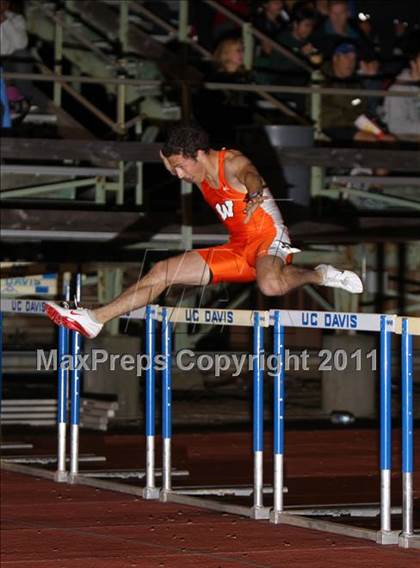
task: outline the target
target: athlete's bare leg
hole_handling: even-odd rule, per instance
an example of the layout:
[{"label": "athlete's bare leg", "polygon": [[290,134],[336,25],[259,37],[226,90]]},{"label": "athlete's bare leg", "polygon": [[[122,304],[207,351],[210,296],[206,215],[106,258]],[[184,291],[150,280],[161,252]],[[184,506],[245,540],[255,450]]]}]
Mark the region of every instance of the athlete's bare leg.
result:
[{"label": "athlete's bare leg", "polygon": [[93,315],[99,323],[105,323],[114,318],[138,308],[142,307],[151,302],[161,294],[164,290],[172,285],[179,284],[195,286],[208,284],[210,280],[210,270],[201,256],[197,252],[191,251],[181,255],[159,262],[141,279],[108,304],[92,311]]},{"label": "athlete's bare leg", "polygon": [[[209,284],[210,278],[210,269],[198,252],[192,251],[180,256],[157,263],[147,275],[129,288],[112,302],[93,311],[82,308],[72,309],[68,307],[63,307],[54,302],[46,302],[46,314],[58,325],[62,325],[81,333],[87,337],[94,338],[101,332],[104,323],[123,314],[144,306],[152,301],[171,285],[180,284],[196,286]],[[260,291],[268,296],[276,296],[283,295],[300,286],[307,284],[314,284],[343,289],[352,293],[363,293],[363,284],[357,274],[347,270],[341,271],[330,265],[319,265],[313,270],[300,268],[290,265],[285,265],[280,258],[270,255],[259,257],[256,263],[257,280]]]},{"label": "athlete's bare leg", "polygon": [[322,281],[322,276],[317,270],[301,268],[291,265],[285,265],[281,258],[271,255],[266,255],[258,258],[256,263],[257,281],[259,289],[264,295],[271,296],[276,296],[283,295],[294,289],[307,284],[321,285]]}]

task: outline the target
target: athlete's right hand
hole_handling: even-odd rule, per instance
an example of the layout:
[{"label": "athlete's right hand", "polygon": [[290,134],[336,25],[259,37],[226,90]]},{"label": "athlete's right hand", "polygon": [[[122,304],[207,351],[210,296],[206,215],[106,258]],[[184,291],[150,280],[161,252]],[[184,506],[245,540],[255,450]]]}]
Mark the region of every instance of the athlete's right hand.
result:
[{"label": "athlete's right hand", "polygon": [[249,222],[254,212],[257,210],[267,197],[261,194],[262,195],[258,195],[252,199],[248,200],[244,211],[246,215],[246,217],[243,222],[246,224]]},{"label": "athlete's right hand", "polygon": [[160,151],[160,156],[164,164],[166,169],[173,175],[175,176],[176,174],[175,170],[172,168],[167,158],[163,155],[162,151]]}]

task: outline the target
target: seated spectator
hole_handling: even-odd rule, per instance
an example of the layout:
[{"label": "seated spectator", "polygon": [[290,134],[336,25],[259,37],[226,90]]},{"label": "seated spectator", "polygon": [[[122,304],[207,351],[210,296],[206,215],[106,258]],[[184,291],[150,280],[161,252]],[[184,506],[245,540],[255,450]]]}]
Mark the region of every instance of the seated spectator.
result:
[{"label": "seated spectator", "polygon": [[325,22],[329,15],[329,9],[328,0],[315,0],[314,3],[314,7],[316,14],[318,22],[318,24],[321,24]]},{"label": "seated spectator", "polygon": [[[366,141],[373,142],[377,140],[394,141],[394,137],[386,133],[381,133],[380,138],[369,132],[356,128],[354,123],[360,116],[368,114],[368,101],[366,97],[360,96],[337,94],[339,95],[323,95],[322,100],[322,106],[321,121],[322,129],[332,140],[337,142]],[[326,77],[326,86],[338,88],[365,89],[364,78],[356,74],[357,64],[357,54],[355,44],[348,42],[343,42],[336,47],[331,63],[326,64],[323,70]],[[365,75],[377,70],[373,67],[362,63],[362,68]]]},{"label": "seated spectator", "polygon": [[358,15],[357,24],[358,29],[362,43],[368,47],[372,53],[380,54],[381,49],[379,37],[374,28],[369,14],[360,12]]},{"label": "seated spectator", "polygon": [[394,25],[394,34],[392,52],[394,56],[401,56],[406,52],[408,47],[410,43],[410,30],[407,22],[396,18],[393,23]]},{"label": "seated spectator", "polygon": [[293,15],[297,10],[308,10],[315,13],[315,28],[317,28],[324,23],[328,16],[328,0],[297,0],[294,4],[292,8],[289,8],[289,13]]},{"label": "seated spectator", "polygon": [[350,15],[347,0],[330,0],[328,7],[328,17],[318,29],[314,39],[314,44],[326,57],[330,57],[333,52],[336,45],[346,39],[357,41],[360,39],[360,35],[355,27],[350,24]]},{"label": "seated spectator", "polygon": [[[254,21],[254,27],[272,39],[275,40],[279,33],[287,27],[290,19],[288,13],[284,8],[284,4],[283,0],[266,0],[262,5],[261,9]],[[271,46],[265,42],[261,42],[261,49],[263,53],[267,55],[271,53]]]},{"label": "seated spectator", "polygon": [[[386,97],[384,107],[385,114],[384,118],[389,130],[403,140],[420,142],[420,49],[417,49],[410,57],[409,68],[404,69],[397,78],[395,83],[390,87],[390,91],[409,91],[413,93],[413,97]],[[418,83],[411,85],[403,83],[408,81]]]},{"label": "seated spectator", "polygon": [[[202,89],[196,96],[194,102],[195,115],[197,120],[209,133],[214,143],[225,140],[225,145],[234,143],[235,126],[252,123],[255,104],[255,96],[251,93],[245,91],[223,90],[212,90]],[[253,74],[245,69],[244,62],[244,52],[243,41],[239,38],[232,37],[221,40],[213,55],[212,68],[204,78],[208,82],[245,84],[254,82]],[[226,135],[231,135],[231,139],[226,142]]]},{"label": "seated spectator", "polygon": [[[292,15],[291,27],[281,33],[276,37],[276,41],[293,52],[297,56],[310,60],[317,50],[310,42],[309,39],[314,29],[316,16],[314,12],[303,7],[294,11]],[[297,70],[297,65],[278,52],[273,52],[270,56],[272,67],[278,70]],[[320,59],[314,59],[314,62],[320,63]]]},{"label": "seated spectator", "polygon": [[20,15],[15,13],[10,10],[10,4],[9,0],[0,0],[0,55],[3,57],[11,55],[17,51],[25,49],[28,43],[28,39],[25,19]]},{"label": "seated spectator", "polygon": [[223,40],[218,44],[213,54],[213,65],[214,69],[213,73],[218,74],[228,74],[226,75],[241,73],[245,72],[244,61],[244,48],[242,39],[235,37],[231,37]]},{"label": "seated spectator", "polygon": [[[313,64],[322,63],[319,54],[309,40],[315,25],[316,19],[316,13],[299,4],[292,14],[292,21],[290,27],[276,36],[275,40],[299,57]],[[309,75],[307,71],[278,51],[274,50],[268,55],[258,57],[255,62],[256,72],[259,84],[284,84],[296,86],[301,86],[308,83]],[[300,112],[305,112],[305,95],[276,95],[279,99],[291,103],[293,107]]]}]

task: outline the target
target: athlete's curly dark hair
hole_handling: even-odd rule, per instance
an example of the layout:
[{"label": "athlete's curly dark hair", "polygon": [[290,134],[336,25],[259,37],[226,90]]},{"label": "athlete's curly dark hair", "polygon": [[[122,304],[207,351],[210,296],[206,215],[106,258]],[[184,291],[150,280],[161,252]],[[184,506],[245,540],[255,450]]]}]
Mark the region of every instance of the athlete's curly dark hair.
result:
[{"label": "athlete's curly dark hair", "polygon": [[181,124],[174,127],[170,130],[165,144],[162,149],[162,154],[167,158],[173,155],[180,154],[187,158],[196,159],[198,151],[201,150],[208,154],[210,149],[209,138],[207,134],[199,125],[193,124]]}]

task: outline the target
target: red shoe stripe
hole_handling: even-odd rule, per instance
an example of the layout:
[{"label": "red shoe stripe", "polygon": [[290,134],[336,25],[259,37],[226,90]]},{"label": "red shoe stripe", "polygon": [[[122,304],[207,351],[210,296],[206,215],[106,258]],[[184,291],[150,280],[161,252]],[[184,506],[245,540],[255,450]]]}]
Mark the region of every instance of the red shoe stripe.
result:
[{"label": "red shoe stripe", "polygon": [[91,337],[87,330],[77,322],[71,319],[61,315],[53,306],[47,305],[46,308],[46,312],[48,316],[55,324],[60,325],[72,330],[80,333],[89,339]]},{"label": "red shoe stripe", "polygon": [[68,328],[78,332],[85,336],[85,337],[89,338],[91,337],[87,330],[83,327],[77,322],[68,318],[64,317],[62,317],[62,325],[63,325]]}]

